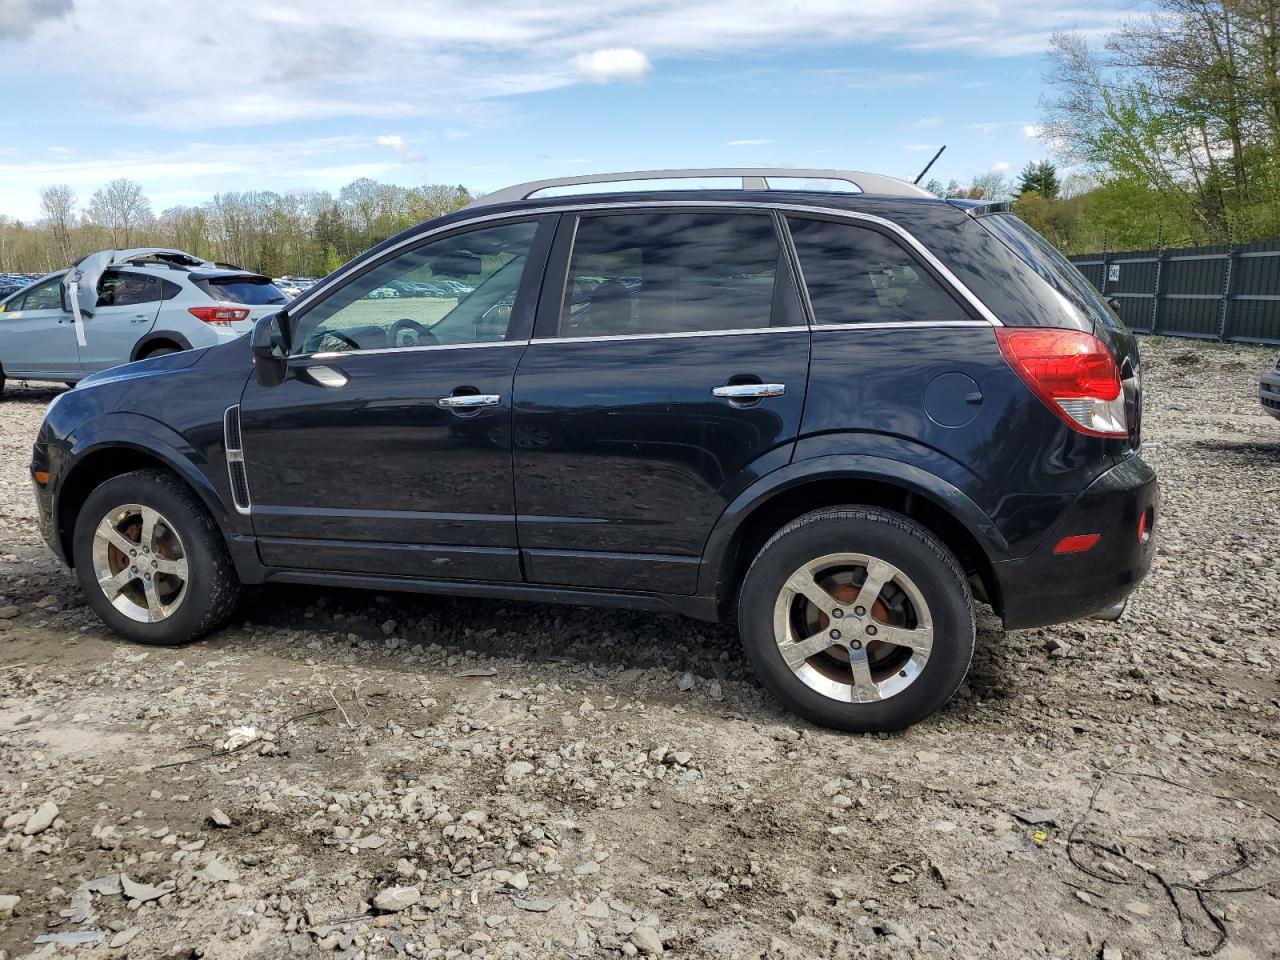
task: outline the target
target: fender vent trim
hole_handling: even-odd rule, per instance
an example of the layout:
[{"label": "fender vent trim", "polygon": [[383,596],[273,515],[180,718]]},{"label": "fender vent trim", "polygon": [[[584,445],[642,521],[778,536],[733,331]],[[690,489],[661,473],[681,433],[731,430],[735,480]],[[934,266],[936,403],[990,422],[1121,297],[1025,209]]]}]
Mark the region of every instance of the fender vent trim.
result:
[{"label": "fender vent trim", "polygon": [[251,512],[251,501],[243,452],[240,422],[240,405],[233,405],[224,411],[224,442],[231,492],[236,512],[248,516]]}]

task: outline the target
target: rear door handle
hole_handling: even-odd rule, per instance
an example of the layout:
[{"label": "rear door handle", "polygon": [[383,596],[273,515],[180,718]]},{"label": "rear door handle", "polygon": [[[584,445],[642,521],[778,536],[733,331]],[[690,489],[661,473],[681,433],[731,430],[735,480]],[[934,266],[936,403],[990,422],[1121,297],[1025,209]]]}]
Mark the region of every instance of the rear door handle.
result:
[{"label": "rear door handle", "polygon": [[780,396],[785,395],[785,384],[771,383],[745,383],[718,386],[712,389],[713,396],[738,400]]},{"label": "rear door handle", "polygon": [[467,394],[463,395],[453,395],[440,398],[437,402],[441,408],[460,408],[469,409],[499,405],[501,401],[500,395],[482,394]]}]

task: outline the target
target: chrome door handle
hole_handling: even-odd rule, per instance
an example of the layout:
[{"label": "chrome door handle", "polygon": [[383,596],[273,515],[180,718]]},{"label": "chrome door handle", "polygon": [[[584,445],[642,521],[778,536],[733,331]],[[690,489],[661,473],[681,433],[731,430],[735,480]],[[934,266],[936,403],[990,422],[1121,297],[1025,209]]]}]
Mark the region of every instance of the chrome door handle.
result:
[{"label": "chrome door handle", "polygon": [[440,398],[437,402],[441,408],[475,408],[498,405],[502,399],[499,395],[481,394],[468,394],[466,395],[453,395]]},{"label": "chrome door handle", "polygon": [[757,399],[767,397],[781,396],[785,394],[785,385],[776,383],[748,383],[724,385],[713,388],[712,393],[715,397],[740,400],[747,399]]}]

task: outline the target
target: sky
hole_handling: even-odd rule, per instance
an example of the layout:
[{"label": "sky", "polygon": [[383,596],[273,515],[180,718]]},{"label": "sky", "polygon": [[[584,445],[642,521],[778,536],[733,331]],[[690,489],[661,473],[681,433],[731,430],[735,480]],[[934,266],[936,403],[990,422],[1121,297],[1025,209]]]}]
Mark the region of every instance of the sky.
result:
[{"label": "sky", "polygon": [[207,3],[122,4],[117,0],[0,0],[0,214],[35,221],[42,186],[66,182],[86,206],[93,191],[116,176],[140,181],[155,210],[200,203],[228,190],[331,191],[360,176],[399,184],[458,183],[480,192],[535,178],[661,167],[772,166],[855,169],[913,178],[938,146],[948,147],[929,177],[963,180],[994,168],[1012,173],[1048,153],[1035,128],[1049,34],[1058,29],[1099,36],[1135,14],[1132,2],[1096,0],[963,0],[488,0],[482,3],[426,0],[217,0]]}]

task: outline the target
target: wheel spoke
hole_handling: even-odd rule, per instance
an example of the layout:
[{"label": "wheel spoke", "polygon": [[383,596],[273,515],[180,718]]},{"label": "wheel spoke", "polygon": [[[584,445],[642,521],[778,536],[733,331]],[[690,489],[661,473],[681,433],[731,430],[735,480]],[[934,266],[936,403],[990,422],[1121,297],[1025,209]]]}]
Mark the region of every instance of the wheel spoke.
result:
[{"label": "wheel spoke", "polygon": [[114,526],[113,522],[108,518],[102,521],[98,527],[97,534],[119,550],[127,557],[131,556],[131,551],[136,551],[138,544],[132,541]]},{"label": "wheel spoke", "polygon": [[786,582],[785,587],[801,595],[825,614],[830,615],[832,611],[841,605],[839,601],[819,585],[808,570],[803,568],[794,573]]},{"label": "wheel spoke", "polygon": [[813,656],[831,647],[836,642],[831,639],[827,630],[822,630],[809,637],[802,640],[779,644],[779,649],[786,663],[794,670],[801,666],[804,662]]},{"label": "wheel spoke", "polygon": [[855,649],[849,649],[849,656],[852,681],[850,692],[850,698],[852,702],[869,702],[881,700],[880,690],[872,678],[866,648]]},{"label": "wheel spoke", "polygon": [[188,575],[188,567],[186,558],[168,559],[156,556],[155,560],[156,564],[154,571],[159,574],[165,574],[177,577],[185,581]]},{"label": "wheel spoke", "polygon": [[875,639],[882,642],[910,648],[914,651],[927,654],[931,651],[933,639],[933,633],[931,625],[923,624],[914,629],[877,624],[877,632]]},{"label": "wheel spoke", "polygon": [[155,580],[155,578],[142,580],[149,615],[152,621],[157,621],[163,619],[167,616],[167,612],[161,602]]},{"label": "wheel spoke", "polygon": [[886,583],[892,579],[896,571],[892,566],[872,558],[866,565],[866,577],[853,604],[856,607],[863,607],[869,614]]},{"label": "wheel spoke", "polygon": [[136,579],[137,575],[131,571],[127,565],[114,575],[101,578],[98,582],[106,597],[110,600],[114,600],[129,583]]},{"label": "wheel spoke", "polygon": [[155,528],[160,515],[150,507],[143,506],[141,510],[141,528],[140,543],[153,551],[155,550]]}]

